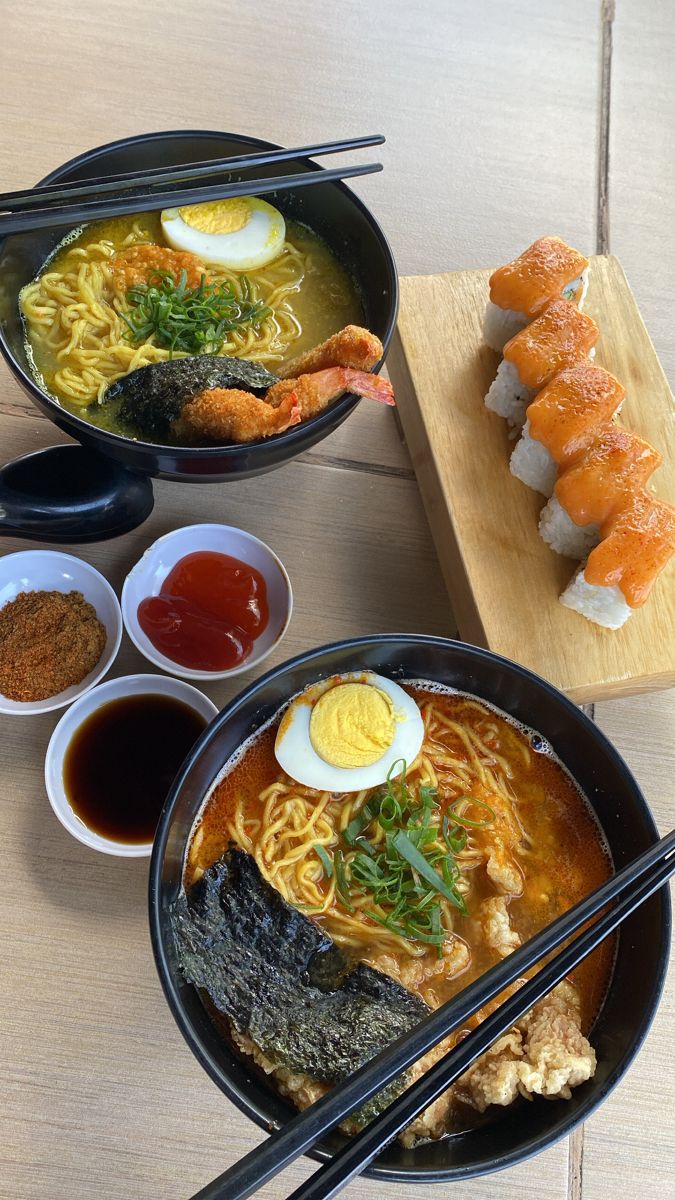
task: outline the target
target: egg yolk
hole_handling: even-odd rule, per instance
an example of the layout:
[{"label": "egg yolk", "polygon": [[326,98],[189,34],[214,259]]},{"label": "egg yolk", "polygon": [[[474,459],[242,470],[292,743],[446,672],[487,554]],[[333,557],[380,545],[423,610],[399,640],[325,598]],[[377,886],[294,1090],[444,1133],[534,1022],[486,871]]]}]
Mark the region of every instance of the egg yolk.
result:
[{"label": "egg yolk", "polygon": [[251,209],[245,198],[233,198],[228,200],[207,202],[183,207],[178,210],[183,221],[192,228],[207,234],[230,234],[240,231],[251,219]]},{"label": "egg yolk", "polygon": [[369,684],[345,683],[333,687],[322,695],[312,710],[309,732],[313,748],[324,761],[334,766],[348,769],[368,766],[378,761],[394,741],[396,718],[392,701],[383,691]]}]

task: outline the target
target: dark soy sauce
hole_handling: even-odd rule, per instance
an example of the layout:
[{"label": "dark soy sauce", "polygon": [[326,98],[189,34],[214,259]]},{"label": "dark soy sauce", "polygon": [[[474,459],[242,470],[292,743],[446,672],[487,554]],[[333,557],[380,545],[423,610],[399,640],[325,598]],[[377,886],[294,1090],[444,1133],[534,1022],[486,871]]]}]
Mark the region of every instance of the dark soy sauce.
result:
[{"label": "dark soy sauce", "polygon": [[140,844],[152,842],[161,809],[178,768],[206,725],[205,719],[187,704],[170,697],[147,693],[108,702],[89,716],[75,733],[66,751],[63,770],[64,787],[71,807],[88,828],[99,835],[124,844]]}]

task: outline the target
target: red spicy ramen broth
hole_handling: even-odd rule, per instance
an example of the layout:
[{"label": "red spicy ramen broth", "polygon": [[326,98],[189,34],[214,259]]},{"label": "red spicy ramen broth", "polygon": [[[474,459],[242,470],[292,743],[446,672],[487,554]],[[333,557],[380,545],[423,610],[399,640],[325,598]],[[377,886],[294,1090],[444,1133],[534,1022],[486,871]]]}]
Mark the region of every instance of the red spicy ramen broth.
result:
[{"label": "red spicy ramen broth", "polygon": [[[495,817],[482,829],[467,829],[467,846],[456,856],[466,913],[451,910],[452,940],[450,953],[396,937],[368,916],[367,903],[350,912],[325,871],[315,849],[318,840],[331,852],[344,844],[344,828],[373,792],[329,794],[298,785],[281,771],[273,754],[277,719],[253,740],[212,792],[195,826],[186,862],[185,883],[187,887],[234,842],[255,856],[263,875],[288,899],[324,925],[329,935],[356,957],[392,975],[435,1008],[605,880],[611,872],[610,856],[589,805],[551,751],[535,749],[543,740],[521,729],[476,698],[409,687],[425,718],[425,737],[421,754],[408,772],[407,783],[412,794],[421,786],[435,786],[439,820],[460,795],[486,800]],[[589,1030],[607,988],[614,948],[609,940],[571,976],[580,994],[584,1030]]]}]

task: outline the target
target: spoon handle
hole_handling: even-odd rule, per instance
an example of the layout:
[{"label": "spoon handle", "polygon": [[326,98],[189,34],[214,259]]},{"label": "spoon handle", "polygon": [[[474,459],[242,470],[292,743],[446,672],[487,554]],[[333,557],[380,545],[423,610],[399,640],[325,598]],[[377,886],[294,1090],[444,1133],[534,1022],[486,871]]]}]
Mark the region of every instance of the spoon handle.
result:
[{"label": "spoon handle", "polygon": [[50,447],[24,455],[0,468],[0,535],[17,537],[44,542],[77,544],[104,540],[118,536],[137,527],[150,515],[154,502],[151,480],[77,444],[69,443]]}]

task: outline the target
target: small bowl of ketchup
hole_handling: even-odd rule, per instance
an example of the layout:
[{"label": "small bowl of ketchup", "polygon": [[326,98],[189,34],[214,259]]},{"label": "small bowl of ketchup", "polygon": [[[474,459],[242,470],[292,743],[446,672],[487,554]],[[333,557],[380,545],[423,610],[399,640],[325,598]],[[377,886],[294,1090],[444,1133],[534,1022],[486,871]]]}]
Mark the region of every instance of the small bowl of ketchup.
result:
[{"label": "small bowl of ketchup", "polygon": [[278,645],[287,630],[292,610],[292,588],[283,563],[265,543],[243,530],[219,524],[199,524],[177,529],[154,542],[128,575],[123,587],[121,605],[125,629],[138,649],[151,663],[168,673],[188,679],[209,680],[228,678],[258,665]]}]

